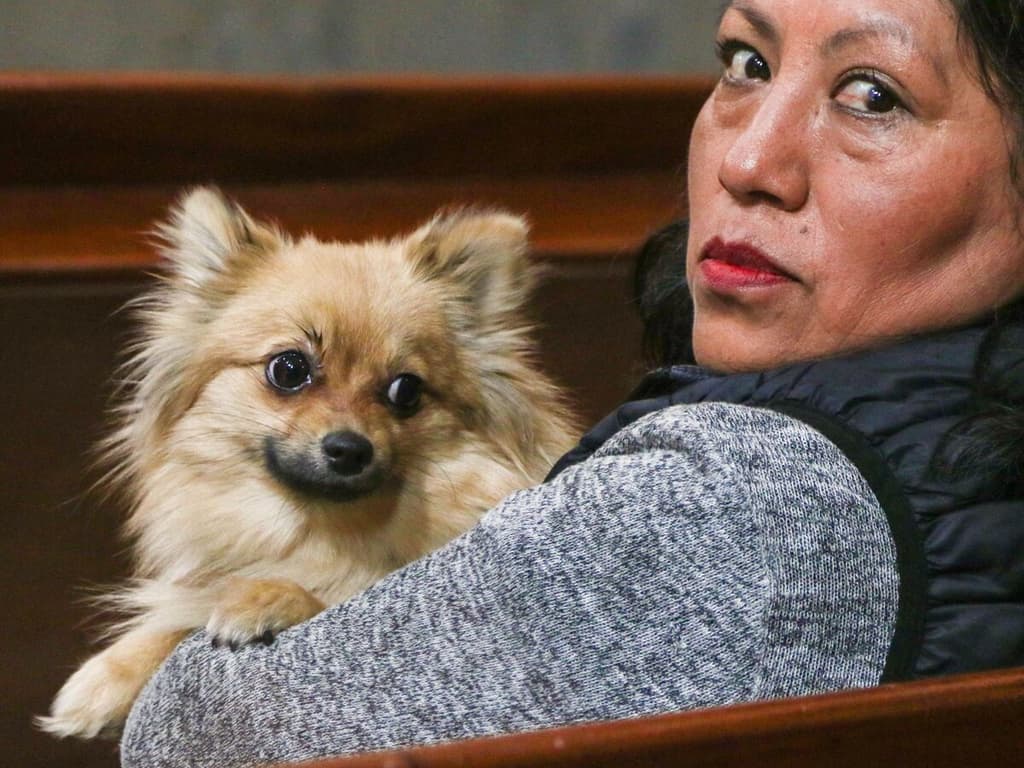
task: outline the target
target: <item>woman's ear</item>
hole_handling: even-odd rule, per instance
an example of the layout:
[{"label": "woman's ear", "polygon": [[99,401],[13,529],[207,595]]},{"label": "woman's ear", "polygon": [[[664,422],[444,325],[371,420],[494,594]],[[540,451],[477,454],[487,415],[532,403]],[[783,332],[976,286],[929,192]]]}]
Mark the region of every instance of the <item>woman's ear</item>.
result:
[{"label": "woman's ear", "polygon": [[469,210],[439,215],[415,232],[408,240],[407,252],[415,270],[425,279],[448,281],[476,311],[478,318],[485,323],[498,322],[521,309],[535,283],[537,273],[528,256],[528,226],[523,218],[502,212],[482,212]]},{"label": "woman's ear", "polygon": [[225,281],[280,247],[284,237],[272,227],[255,221],[236,203],[228,199],[215,187],[199,187],[185,193],[171,212],[169,220],[158,227],[158,233],[164,242],[163,254],[168,262],[171,280],[178,288],[205,293],[218,287],[226,287]]}]

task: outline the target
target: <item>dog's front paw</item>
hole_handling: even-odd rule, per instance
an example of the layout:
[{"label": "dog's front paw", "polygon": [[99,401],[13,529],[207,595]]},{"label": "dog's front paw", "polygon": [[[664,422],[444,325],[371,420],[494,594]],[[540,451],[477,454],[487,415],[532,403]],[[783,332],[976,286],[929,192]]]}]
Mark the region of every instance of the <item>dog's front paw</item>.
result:
[{"label": "dog's front paw", "polygon": [[35,718],[35,725],[41,729],[62,738],[72,736],[83,738],[117,738],[136,698],[155,671],[186,633],[182,631],[160,632],[134,629],[123,636],[107,649],[89,659],[66,682],[56,696],[49,716]]},{"label": "dog's front paw", "polygon": [[226,583],[221,596],[206,626],[215,646],[226,645],[234,649],[241,645],[254,642],[271,643],[275,635],[282,630],[311,618],[322,611],[325,606],[319,599],[297,584],[290,581],[239,578],[232,578]]},{"label": "dog's front paw", "polygon": [[115,738],[123,725],[129,710],[141,686],[133,680],[117,679],[112,676],[111,669],[105,654],[99,654],[88,661],[68,679],[53,702],[50,716],[36,718],[35,723],[42,730],[62,738],[73,736],[84,738]]}]

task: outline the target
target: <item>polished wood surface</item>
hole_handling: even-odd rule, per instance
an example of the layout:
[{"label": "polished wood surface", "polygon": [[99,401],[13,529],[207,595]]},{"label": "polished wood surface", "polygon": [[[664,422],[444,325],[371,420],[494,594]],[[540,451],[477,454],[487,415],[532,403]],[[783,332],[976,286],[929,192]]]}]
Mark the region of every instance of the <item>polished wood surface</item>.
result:
[{"label": "polished wood surface", "polygon": [[102,413],[112,374],[117,343],[126,330],[126,319],[114,312],[135,290],[130,284],[97,283],[83,287],[71,281],[44,289],[0,287],[0,370],[3,374],[0,408],[0,480],[3,535],[0,539],[0,603],[8,627],[0,656],[0,764],[36,768],[112,768],[118,763],[111,743],[60,742],[31,728],[31,716],[46,713],[51,696],[88,650],[96,628],[85,600],[90,588],[122,578],[128,567],[118,529],[123,510],[85,493],[95,474],[89,472],[90,449],[102,432]]},{"label": "polished wood surface", "polygon": [[[157,257],[147,233],[184,186],[215,181],[257,214],[276,219],[287,229],[343,240],[405,232],[443,205],[471,204],[507,207],[531,218],[537,255],[550,272],[534,303],[544,366],[573,393],[586,420],[593,421],[616,404],[639,375],[639,326],[628,296],[632,251],[648,233],[681,213],[686,137],[709,85],[705,80],[673,79],[342,80],[145,76],[109,77],[0,74],[0,361],[5,395],[0,399],[0,483],[5,530],[0,559],[3,609],[10,622],[0,669],[0,739],[5,763],[29,768],[110,768],[118,763],[113,744],[59,743],[29,728],[77,660],[88,652],[90,632],[83,588],[122,578],[129,564],[117,531],[124,510],[88,494],[90,447],[104,430],[103,411],[119,347],[130,330],[130,318],[116,309],[143,288]],[[1024,674],[1017,671],[544,732],[327,762],[323,766],[711,766],[1016,765],[1024,745]]]},{"label": "polished wood surface", "polygon": [[[682,179],[671,173],[598,176],[593,178],[539,176],[510,179],[334,181],[220,185],[255,215],[277,221],[284,229],[297,233],[310,230],[322,238],[346,241],[393,235],[418,227],[438,208],[460,206],[499,207],[529,216],[533,247],[538,257],[560,261],[581,261],[631,255],[632,250],[656,226],[672,220],[683,211]],[[181,186],[163,184],[142,186],[0,187],[0,285],[67,279],[90,280],[129,275],[156,266],[157,254],[149,234],[181,192]]]},{"label": "polished wood surface", "polygon": [[82,599],[90,587],[123,578],[129,563],[117,530],[125,510],[88,493],[90,449],[105,428],[103,412],[119,349],[131,330],[130,317],[116,310],[145,286],[157,255],[148,233],[185,186],[215,182],[259,216],[273,218],[290,231],[343,240],[399,234],[424,221],[440,206],[468,204],[506,207],[531,219],[537,256],[549,269],[533,305],[544,366],[571,391],[586,421],[596,420],[622,398],[639,375],[639,326],[628,295],[632,252],[649,232],[682,212],[683,166],[688,133],[709,83],[686,78],[445,80],[435,79],[283,79],[158,75],[116,77],[0,74],[0,369],[4,372],[0,414],[0,483],[5,534],[0,552],[3,609],[10,622],[0,673],[5,699],[0,711],[4,763],[27,768],[109,768],[117,764],[114,745],[56,741],[31,729],[30,717],[43,712],[60,683],[90,648],[91,611]]},{"label": "polished wood surface", "polygon": [[930,768],[1005,768],[1021,764],[1024,748],[1024,668],[976,675],[885,686],[875,689],[750,704],[648,718],[587,725],[307,763],[307,768],[457,768],[622,768],[626,766],[678,766],[682,768],[819,768],[873,768],[877,766],[918,766]]},{"label": "polished wood surface", "polygon": [[710,84],[706,78],[563,77],[443,78],[255,78],[165,75],[67,76],[9,74],[0,76],[0,174],[4,184],[88,184],[228,182],[272,182],[280,180],[445,178],[626,173],[665,173],[681,166],[689,129]]}]

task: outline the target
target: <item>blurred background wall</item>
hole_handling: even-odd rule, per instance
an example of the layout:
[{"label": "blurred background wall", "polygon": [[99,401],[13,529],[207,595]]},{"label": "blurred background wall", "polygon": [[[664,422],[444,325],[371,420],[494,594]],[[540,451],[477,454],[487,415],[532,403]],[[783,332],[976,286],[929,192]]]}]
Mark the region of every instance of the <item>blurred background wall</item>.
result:
[{"label": "blurred background wall", "polygon": [[712,39],[723,0],[0,0],[0,70],[182,70],[305,74],[386,72],[482,73],[615,72],[670,73],[713,72],[716,68]]}]

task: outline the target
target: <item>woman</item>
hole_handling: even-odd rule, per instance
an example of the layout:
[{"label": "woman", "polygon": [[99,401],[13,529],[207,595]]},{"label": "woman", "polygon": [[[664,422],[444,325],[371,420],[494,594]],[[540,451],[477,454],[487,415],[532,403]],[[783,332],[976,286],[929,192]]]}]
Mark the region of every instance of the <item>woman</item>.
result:
[{"label": "woman", "polygon": [[[718,37],[724,74],[693,129],[689,170],[691,226],[685,258],[694,308],[692,350],[701,367],[669,366],[647,378],[638,395],[587,436],[542,486],[509,497],[463,537],[264,647],[213,650],[201,634],[184,643],[139,699],[121,745],[125,766],[254,764],[875,684],[884,680],[1024,663],[1024,510],[1016,475],[1003,430],[1014,429],[1023,326],[1013,304],[1024,292],[1024,239],[1016,168],[1024,138],[1024,2],[967,0],[735,0],[724,13]],[[691,341],[671,335],[685,324],[648,285],[661,349],[686,355]]]}]

